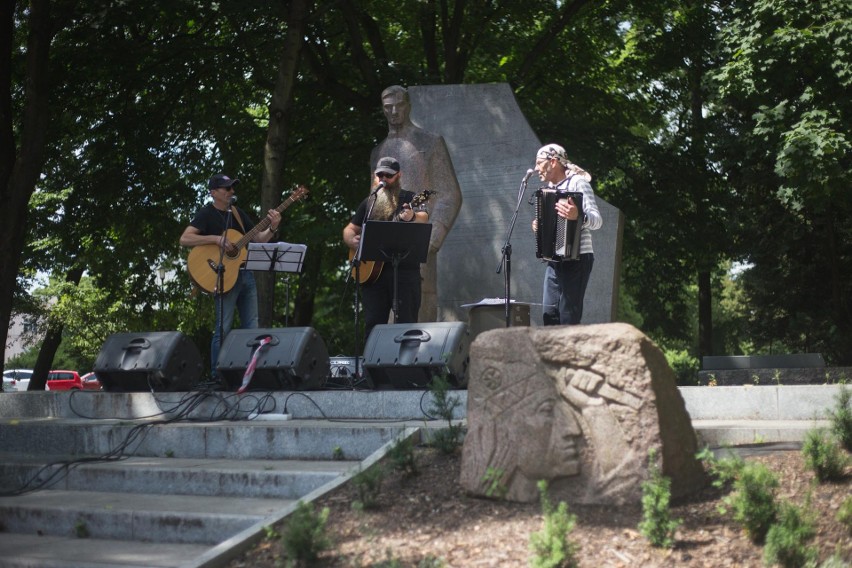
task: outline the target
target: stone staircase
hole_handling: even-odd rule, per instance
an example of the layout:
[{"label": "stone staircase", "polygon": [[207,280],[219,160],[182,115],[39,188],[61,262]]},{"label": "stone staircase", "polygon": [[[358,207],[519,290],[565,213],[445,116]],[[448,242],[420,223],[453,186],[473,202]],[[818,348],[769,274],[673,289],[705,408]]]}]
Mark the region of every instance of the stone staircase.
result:
[{"label": "stone staircase", "polygon": [[[29,392],[0,394],[0,493],[0,556],[0,567],[92,568],[115,567],[219,567],[261,538],[263,529],[292,513],[299,500],[310,501],[341,484],[376,461],[401,437],[428,435],[429,430],[446,427],[446,422],[430,417],[431,395],[426,391],[376,391],[328,390],[237,395],[230,393],[156,393]],[[828,425],[825,416],[842,386],[684,387],[680,389],[700,443],[711,445],[800,442],[809,428]],[[464,420],[467,391],[452,391],[461,401],[455,420]]]},{"label": "stone staircase", "polygon": [[99,393],[77,392],[14,393],[0,397],[0,520],[0,567],[158,567],[223,565],[224,559],[258,539],[264,528],[289,514],[300,500],[311,500],[335,487],[380,458],[399,438],[416,435],[424,427],[442,427],[423,412],[424,391],[264,393],[260,407],[273,411],[259,414],[256,395],[164,393]]}]

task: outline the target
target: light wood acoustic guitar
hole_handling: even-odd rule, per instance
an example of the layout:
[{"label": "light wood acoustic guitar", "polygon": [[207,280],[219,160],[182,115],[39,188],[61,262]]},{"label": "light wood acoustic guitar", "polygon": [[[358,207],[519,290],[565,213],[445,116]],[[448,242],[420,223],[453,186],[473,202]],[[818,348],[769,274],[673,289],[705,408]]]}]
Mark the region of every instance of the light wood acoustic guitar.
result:
[{"label": "light wood acoustic guitar", "polygon": [[[379,277],[385,262],[379,261],[361,261],[360,266],[357,271],[354,264],[351,269],[351,276],[360,284],[367,284],[375,282]],[[409,205],[414,209],[423,205],[437,192],[429,190],[425,190],[414,196]],[[350,248],[349,253],[349,260],[351,266],[355,255],[356,251]]]},{"label": "light wood acoustic guitar", "polygon": [[[187,267],[191,281],[203,291],[210,294],[218,293],[217,286],[218,275],[217,270],[220,258],[220,247],[216,244],[207,244],[193,247],[187,259]],[[225,252],[222,258],[223,270],[221,293],[226,293],[232,289],[236,282],[240,268],[247,255],[246,246],[253,240],[256,235],[269,227],[270,223],[269,218],[265,217],[245,235],[234,229],[227,229],[226,238],[234,244],[234,250]],[[295,202],[305,198],[308,194],[308,188],[300,185],[289,197],[276,208],[277,212],[282,212]]]}]

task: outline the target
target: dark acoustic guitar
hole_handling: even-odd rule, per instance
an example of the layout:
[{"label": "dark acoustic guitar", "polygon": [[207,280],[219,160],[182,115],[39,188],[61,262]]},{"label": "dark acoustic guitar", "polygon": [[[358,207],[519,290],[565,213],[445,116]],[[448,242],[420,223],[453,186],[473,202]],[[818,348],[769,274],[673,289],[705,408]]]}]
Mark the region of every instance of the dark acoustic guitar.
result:
[{"label": "dark acoustic guitar", "polygon": [[[356,279],[359,284],[366,284],[375,282],[379,277],[385,262],[379,261],[361,261],[357,275],[354,265],[351,269],[351,275],[353,279]],[[415,196],[410,203],[412,209],[419,207],[426,203],[437,192],[429,190],[425,190]],[[355,255],[356,250],[349,249],[349,260],[351,265]]]}]

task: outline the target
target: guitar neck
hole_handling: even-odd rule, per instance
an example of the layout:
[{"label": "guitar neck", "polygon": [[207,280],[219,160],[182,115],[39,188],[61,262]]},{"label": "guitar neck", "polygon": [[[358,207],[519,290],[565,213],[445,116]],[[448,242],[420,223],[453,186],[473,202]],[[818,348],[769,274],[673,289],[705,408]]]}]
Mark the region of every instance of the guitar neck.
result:
[{"label": "guitar neck", "polygon": [[[271,223],[268,217],[265,217],[259,222],[234,245],[238,248],[236,249],[241,249],[254,239],[255,236],[269,227]],[[275,209],[280,213],[281,213],[297,200],[294,196],[290,196]]]}]

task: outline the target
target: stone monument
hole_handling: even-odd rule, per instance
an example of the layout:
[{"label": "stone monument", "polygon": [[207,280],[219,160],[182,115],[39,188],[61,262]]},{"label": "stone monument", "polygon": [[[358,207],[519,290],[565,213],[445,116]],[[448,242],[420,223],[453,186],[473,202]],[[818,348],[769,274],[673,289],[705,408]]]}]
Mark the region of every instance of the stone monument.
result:
[{"label": "stone monument", "polygon": [[[461,306],[489,298],[504,297],[504,272],[497,273],[521,181],[528,169],[534,166],[535,152],[545,143],[556,142],[566,148],[571,158],[582,163],[581,157],[573,156],[570,136],[557,140],[539,140],[521,111],[509,84],[489,84],[411,86],[409,90],[412,120],[421,127],[441,135],[449,151],[464,203],[437,256],[440,268],[437,277],[438,321],[468,321],[468,311]],[[595,263],[585,297],[583,323],[604,323],[614,321],[617,307],[623,221],[621,212],[603,199],[596,187],[596,199],[603,218],[603,228],[593,232]],[[533,176],[529,182],[512,235],[512,263],[510,283],[512,300],[532,304],[531,319],[533,324],[540,325],[544,265],[536,258],[534,237],[530,227],[535,208],[526,201],[539,186],[538,176]],[[405,173],[408,169],[399,155]]]},{"label": "stone monument", "polygon": [[655,450],[662,474],[672,479],[672,496],[686,495],[705,485],[703,465],[696,459],[697,440],[672,372],[662,352],[640,331],[626,323],[575,326],[517,327],[485,331],[471,345],[468,391],[468,432],[463,445],[461,484],[469,492],[484,496],[492,480],[486,480],[486,472],[499,473],[509,501],[533,502],[539,498],[536,482],[546,478],[552,498],[580,504],[639,504],[641,497],[641,484],[648,476],[648,450]]},{"label": "stone monument", "polygon": [[425,190],[437,191],[426,204],[432,229],[427,262],[422,268],[421,307],[419,313],[419,322],[438,322],[437,296],[438,252],[453,225],[462,203],[462,194],[455,173],[453,163],[443,138],[416,125],[410,120],[411,106],[407,90],[400,86],[390,86],[382,92],[383,111],[388,123],[388,137],[372,150],[370,164],[371,178],[379,158],[386,156],[395,157],[400,163],[402,175],[402,187],[417,194]]}]

